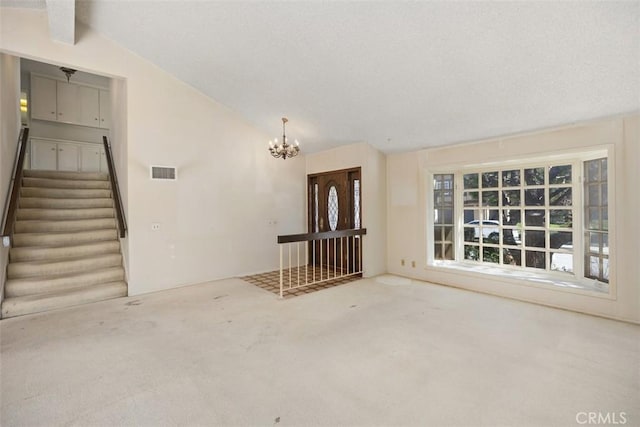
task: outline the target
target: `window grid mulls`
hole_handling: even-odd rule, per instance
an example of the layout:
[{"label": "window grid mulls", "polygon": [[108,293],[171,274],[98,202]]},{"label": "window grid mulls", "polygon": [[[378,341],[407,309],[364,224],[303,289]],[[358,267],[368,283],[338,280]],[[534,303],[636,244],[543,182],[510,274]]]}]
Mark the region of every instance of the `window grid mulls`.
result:
[{"label": "window grid mulls", "polygon": [[463,174],[463,219],[464,225],[463,238],[464,260],[496,264],[507,266],[573,273],[573,185],[571,164],[512,168]]},{"label": "window grid mulls", "polygon": [[609,253],[608,230],[608,195],[607,158],[602,158],[584,162],[584,194],[585,199],[584,226],[585,230],[584,237],[584,254],[585,258],[584,267],[584,276],[608,283],[609,279]]},{"label": "window grid mulls", "polygon": [[455,259],[454,220],[454,174],[434,174],[434,191],[434,259],[443,260],[451,260]]}]

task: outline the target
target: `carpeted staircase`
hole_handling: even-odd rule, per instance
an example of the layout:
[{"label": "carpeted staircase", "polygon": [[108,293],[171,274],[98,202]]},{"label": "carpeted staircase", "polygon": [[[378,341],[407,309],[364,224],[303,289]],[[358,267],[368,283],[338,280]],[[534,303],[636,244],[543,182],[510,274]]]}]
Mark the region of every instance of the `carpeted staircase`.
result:
[{"label": "carpeted staircase", "polygon": [[4,299],[1,309],[3,318],[16,316],[114,298],[127,295],[127,290],[109,178],[107,173],[66,172],[25,170],[16,217],[12,246],[10,250]]}]

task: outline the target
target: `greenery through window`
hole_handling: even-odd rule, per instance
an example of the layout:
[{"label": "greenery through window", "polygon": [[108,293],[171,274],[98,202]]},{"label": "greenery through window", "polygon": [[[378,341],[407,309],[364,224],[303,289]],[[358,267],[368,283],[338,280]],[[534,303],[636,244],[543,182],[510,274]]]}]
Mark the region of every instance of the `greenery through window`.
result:
[{"label": "greenery through window", "polygon": [[590,160],[584,163],[585,225],[585,265],[584,272],[585,276],[609,283],[609,255],[608,232],[608,190],[607,167],[607,158]]},{"label": "greenery through window", "polygon": [[453,174],[435,174],[434,179],[434,258],[442,260],[447,259],[449,260],[454,259],[454,198],[454,178]]},{"label": "greenery through window", "polygon": [[[559,161],[552,163],[517,167],[512,166],[456,173],[433,174],[433,206],[434,210],[433,233],[433,260],[451,260],[490,265],[512,269],[522,269],[591,278],[608,284],[609,276],[607,177],[607,158],[584,161]],[[584,187],[579,181],[584,172]],[[454,195],[455,188],[461,189]]]}]

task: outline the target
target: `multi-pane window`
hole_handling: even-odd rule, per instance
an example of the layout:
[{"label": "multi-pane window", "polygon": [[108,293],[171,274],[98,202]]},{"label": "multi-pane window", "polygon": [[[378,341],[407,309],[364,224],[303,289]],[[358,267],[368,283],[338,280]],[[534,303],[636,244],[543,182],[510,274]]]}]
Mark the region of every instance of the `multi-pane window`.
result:
[{"label": "multi-pane window", "polygon": [[544,270],[572,272],[573,235],[572,212],[572,167],[570,164],[524,168],[514,168],[467,174],[463,176],[464,259],[504,265],[534,268]]},{"label": "multi-pane window", "polygon": [[434,259],[454,259],[454,249],[455,245],[454,238],[454,174],[435,174],[433,188],[434,195]]},{"label": "multi-pane window", "polygon": [[584,162],[585,225],[585,238],[584,242],[585,254],[584,275],[607,283],[609,282],[609,255],[608,232],[608,191],[607,168],[607,159],[603,158]]},{"label": "multi-pane window", "polygon": [[[439,173],[433,175],[433,260],[451,260],[490,265],[512,269],[549,272],[592,278],[609,283],[608,211],[607,190],[607,158],[584,161],[559,161],[552,163],[497,167],[474,171],[467,170],[457,173]],[[580,183],[582,173],[584,185]]]}]

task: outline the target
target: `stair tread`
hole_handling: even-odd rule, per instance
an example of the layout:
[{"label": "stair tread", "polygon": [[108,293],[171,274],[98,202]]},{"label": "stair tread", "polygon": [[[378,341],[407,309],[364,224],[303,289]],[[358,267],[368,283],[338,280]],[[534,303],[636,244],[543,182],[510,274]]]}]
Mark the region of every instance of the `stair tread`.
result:
[{"label": "stair tread", "polygon": [[6,282],[6,286],[37,281],[42,281],[58,279],[74,279],[111,272],[124,272],[124,268],[121,266],[110,267],[97,269],[86,272],[75,272],[57,275],[56,276],[38,277],[39,276],[32,277],[28,277],[8,279]]},{"label": "stair tread", "polygon": [[68,171],[58,171],[40,170],[26,169],[22,172],[24,177],[60,179],[94,180],[109,180],[109,175],[105,172],[82,172],[78,171],[74,172]]},{"label": "stair tread", "polygon": [[120,243],[116,240],[104,240],[95,242],[85,242],[74,245],[54,246],[29,246],[15,247],[10,249],[10,258],[11,263],[32,261],[39,260],[64,260],[74,258],[75,254],[96,255],[100,254],[102,255],[116,253],[120,253]]},{"label": "stair tread", "polygon": [[71,263],[84,260],[91,260],[102,259],[108,257],[121,257],[121,255],[118,251],[118,253],[111,253],[103,255],[82,256],[67,258],[60,260],[42,260],[26,261],[12,262],[8,265],[22,266],[28,264],[40,266],[50,264],[58,264]]},{"label": "stair tread", "polygon": [[119,253],[111,253],[109,254],[90,256],[74,257],[58,260],[40,260],[26,261],[11,263],[7,266],[7,279],[23,278],[30,277],[49,277],[54,278],[58,276],[76,272],[80,272],[109,267],[114,267],[122,264],[122,255]]},{"label": "stair tread", "polygon": [[84,231],[46,232],[32,232],[28,233],[22,232],[16,232],[13,236],[13,246],[17,248],[20,247],[58,247],[70,245],[75,245],[81,242],[87,242],[109,241],[118,239],[118,233],[116,228],[106,228],[95,230]]},{"label": "stair tread", "polygon": [[36,294],[6,298],[2,303],[2,313],[3,317],[12,317],[80,305],[115,298],[127,296],[127,283],[123,281],[118,281],[101,284],[82,287],[51,293]]},{"label": "stair tread", "polygon": [[117,240],[112,240],[95,241],[87,242],[83,242],[74,244],[58,246],[27,246],[13,247],[9,250],[12,251],[40,250],[45,251],[45,250],[61,248],[70,249],[75,248],[79,249],[86,248],[108,244],[112,244]]},{"label": "stair tread", "polygon": [[109,282],[102,284],[93,285],[81,287],[76,288],[67,290],[48,293],[44,293],[28,295],[17,297],[10,297],[5,299],[4,302],[8,302],[20,300],[25,301],[30,301],[37,300],[45,298],[58,297],[63,297],[68,295],[81,293],[86,290],[92,288],[104,287],[108,287],[118,285],[126,286],[126,282],[122,281],[118,281],[114,282]]},{"label": "stair tread", "polygon": [[87,189],[81,188],[77,189],[63,188],[29,187],[22,186],[20,193],[21,197],[34,197],[57,198],[111,198],[111,189]]},{"label": "stair tread", "polygon": [[77,189],[110,189],[110,182],[106,180],[92,180],[62,179],[58,179],[34,177],[24,177],[22,183],[22,187],[41,188]]},{"label": "stair tread", "polygon": [[125,280],[125,274],[124,267],[119,267],[112,267],[93,270],[89,272],[81,272],[74,274],[59,275],[58,277],[51,277],[47,276],[13,279],[7,280],[5,288],[5,298],[36,294],[51,293],[88,286],[93,286],[99,284]]},{"label": "stair tread", "polygon": [[15,221],[14,228],[15,232],[41,232],[45,233],[52,232],[62,232],[85,231],[116,228],[117,224],[115,217],[107,217],[109,218],[54,220],[19,220]]},{"label": "stair tread", "polygon": [[106,198],[102,197],[98,198],[59,198],[33,197],[21,195],[19,205],[20,209],[38,208],[43,209],[67,209],[113,207],[113,202],[111,198]]},{"label": "stair tread", "polygon": [[108,217],[103,218],[96,218],[64,219],[22,219],[16,220],[16,223],[30,224],[41,223],[58,223],[79,222],[85,222],[92,221],[96,222],[103,221],[112,221],[115,219]]}]

